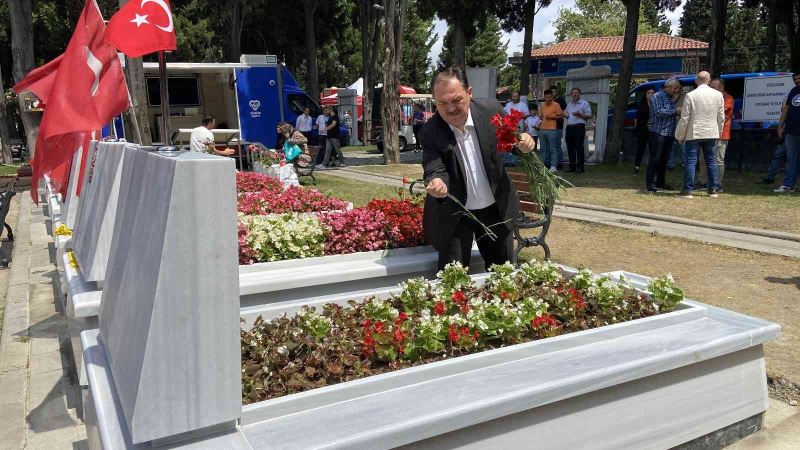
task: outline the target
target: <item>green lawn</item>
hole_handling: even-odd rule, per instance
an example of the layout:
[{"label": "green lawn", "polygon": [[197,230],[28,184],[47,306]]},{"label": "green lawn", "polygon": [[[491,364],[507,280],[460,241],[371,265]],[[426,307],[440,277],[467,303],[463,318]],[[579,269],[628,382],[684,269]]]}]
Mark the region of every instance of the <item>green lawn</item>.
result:
[{"label": "green lawn", "polygon": [[[733,170],[726,170],[724,184],[725,192],[718,198],[708,198],[704,192],[700,192],[691,200],[676,198],[674,193],[644,194],[644,173],[634,174],[631,165],[602,164],[597,166],[587,166],[585,173],[580,175],[561,173],[563,177],[575,186],[564,191],[561,200],[599,205],[623,209],[668,215],[716,223],[796,233],[800,233],[800,220],[797,220],[800,209],[800,195],[773,194],[772,190],[778,185],[768,186],[755,184],[764,174],[748,172],[739,173]],[[356,169],[416,178],[423,176],[420,164],[399,164],[388,166],[361,166]],[[678,189],[681,185],[682,169],[678,168],[672,172],[668,172],[667,183]]]},{"label": "green lawn", "polygon": [[0,176],[3,176],[16,175],[18,168],[18,166],[14,165],[10,165],[0,164]]},{"label": "green lawn", "polygon": [[328,193],[335,197],[351,202],[357,207],[364,205],[374,198],[397,198],[399,195],[398,189],[388,186],[361,182],[345,178],[315,172],[318,182],[316,186],[312,185],[310,179],[304,177],[302,183],[304,186],[316,188],[322,192]]},{"label": "green lawn", "polygon": [[377,149],[376,145],[367,145],[365,146],[345,146],[340,148],[343,153],[353,152],[357,152],[376,151]]}]

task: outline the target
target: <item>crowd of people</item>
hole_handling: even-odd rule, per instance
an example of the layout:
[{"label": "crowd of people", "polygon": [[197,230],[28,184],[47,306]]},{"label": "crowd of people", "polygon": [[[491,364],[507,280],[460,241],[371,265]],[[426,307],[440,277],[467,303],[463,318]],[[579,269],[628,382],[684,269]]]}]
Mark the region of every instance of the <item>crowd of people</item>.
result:
[{"label": "crowd of people", "polygon": [[[635,129],[637,140],[637,149],[634,162],[634,170],[638,174],[645,150],[649,150],[649,161],[645,178],[645,191],[651,194],[660,190],[672,191],[676,189],[666,184],[666,172],[672,162],[675,146],[681,150],[684,174],[678,197],[691,198],[698,189],[705,189],[710,197],[717,197],[723,190],[726,151],[731,137],[731,122],[734,112],[734,97],[726,92],[724,79],[711,79],[709,72],[702,71],[695,77],[696,88],[683,96],[683,100],[679,102],[682,92],[681,83],[675,78],[667,79],[659,93],[649,89],[642,98],[637,108]],[[779,142],[763,183],[772,185],[783,160],[786,165],[785,176],[782,185],[773,191],[777,193],[790,193],[795,191],[797,175],[798,146],[800,146],[800,73],[793,77],[796,86],[787,95],[783,103],[777,131]]]},{"label": "crowd of people", "polygon": [[540,105],[523,101],[518,92],[513,92],[511,101],[507,102],[504,108],[507,113],[515,109],[524,115],[519,125],[520,131],[525,131],[533,137],[539,150],[539,155],[544,164],[549,167],[551,172],[556,172],[560,169],[563,157],[561,140],[563,134],[566,145],[569,163],[569,168],[567,172],[579,174],[584,173],[584,158],[585,152],[584,145],[587,123],[593,117],[590,104],[585,100],[581,98],[581,89],[576,87],[571,90],[569,101],[560,96],[558,87],[554,86],[543,92],[543,101]]}]

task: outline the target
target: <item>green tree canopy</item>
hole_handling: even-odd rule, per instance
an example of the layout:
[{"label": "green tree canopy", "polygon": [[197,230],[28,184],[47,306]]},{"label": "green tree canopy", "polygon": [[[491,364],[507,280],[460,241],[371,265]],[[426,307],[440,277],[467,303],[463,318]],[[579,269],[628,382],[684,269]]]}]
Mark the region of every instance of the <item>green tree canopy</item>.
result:
[{"label": "green tree canopy", "polygon": [[[495,67],[499,71],[505,67],[507,62],[507,50],[508,42],[503,43],[499,20],[495,16],[491,16],[486,21],[485,26],[478,31],[472,39],[468,39],[465,51],[466,67]],[[439,69],[452,65],[453,57],[453,47],[452,49],[453,36],[449,28],[444,38],[442,51],[439,57],[438,65]]]},{"label": "green tree canopy", "polygon": [[411,86],[418,92],[428,92],[432,62],[429,56],[430,51],[439,36],[434,31],[434,22],[432,18],[425,19],[420,17],[415,6],[411,4],[406,13],[402,48],[400,77],[401,83]]},{"label": "green tree canopy", "polygon": [[[589,37],[612,36],[623,36],[625,31],[626,8],[622,2],[601,0],[576,0],[575,8],[560,8],[558,18],[554,21],[556,39],[560,42],[568,39]],[[641,13],[638,30],[639,34],[669,32],[669,25],[664,16],[659,14],[652,0],[643,0],[640,9]]]}]

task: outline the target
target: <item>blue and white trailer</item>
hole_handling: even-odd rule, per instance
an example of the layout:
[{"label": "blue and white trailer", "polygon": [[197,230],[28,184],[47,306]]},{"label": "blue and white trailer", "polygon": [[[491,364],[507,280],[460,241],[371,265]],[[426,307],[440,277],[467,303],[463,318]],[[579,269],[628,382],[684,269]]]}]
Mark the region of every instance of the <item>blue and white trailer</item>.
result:
[{"label": "blue and white trailer", "polygon": [[[309,107],[313,116],[319,113],[319,105],[302,90],[289,70],[272,55],[242,55],[240,63],[197,63],[167,62],[169,89],[171,127],[173,131],[200,126],[203,116],[210,115],[216,118],[217,128],[240,129],[240,139],[245,142],[259,142],[270,148],[275,145],[277,122],[284,121],[294,123],[305,107]],[[155,142],[163,142],[160,124],[161,110],[158,63],[144,63],[147,88],[147,125]]]}]

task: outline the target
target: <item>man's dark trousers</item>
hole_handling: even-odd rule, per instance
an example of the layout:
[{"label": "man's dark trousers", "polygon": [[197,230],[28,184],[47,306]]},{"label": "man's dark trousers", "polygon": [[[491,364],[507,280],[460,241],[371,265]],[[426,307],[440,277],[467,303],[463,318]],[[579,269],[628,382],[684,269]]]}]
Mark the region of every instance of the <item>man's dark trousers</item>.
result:
[{"label": "man's dark trousers", "polygon": [[568,125],[565,134],[565,139],[568,153],[570,170],[576,170],[580,172],[584,171],[584,151],[585,129],[585,124],[576,124],[572,125]]},{"label": "man's dark trousers", "polygon": [[460,220],[453,236],[446,248],[439,251],[438,266],[441,271],[449,262],[458,261],[465,267],[469,267],[470,263],[473,239],[477,241],[479,251],[484,260],[486,271],[494,264],[502,264],[510,260],[511,233],[502,221],[497,206],[493,204],[487,208],[476,210],[470,210],[480,222],[490,228],[496,236],[494,240],[488,235],[481,225],[465,215]]},{"label": "man's dark trousers", "polygon": [[654,190],[658,187],[664,188],[666,185],[666,168],[671,152],[674,140],[674,136],[664,136],[657,133],[651,132],[649,146],[650,153],[646,177],[646,190]]}]

